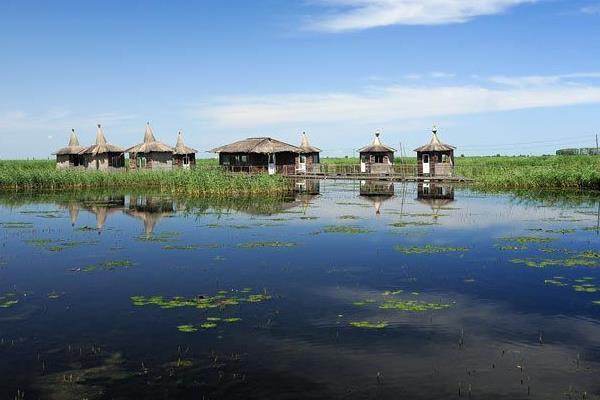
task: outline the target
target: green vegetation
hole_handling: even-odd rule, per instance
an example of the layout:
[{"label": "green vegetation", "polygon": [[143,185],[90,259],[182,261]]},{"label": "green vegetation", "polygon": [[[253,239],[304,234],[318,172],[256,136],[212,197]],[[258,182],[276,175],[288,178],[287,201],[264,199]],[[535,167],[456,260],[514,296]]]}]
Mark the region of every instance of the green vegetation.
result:
[{"label": "green vegetation", "polygon": [[460,252],[465,252],[470,250],[466,247],[445,247],[429,245],[421,246],[416,246],[406,247],[397,245],[393,247],[397,251],[406,254],[435,254],[439,253]]},{"label": "green vegetation", "polygon": [[354,226],[334,225],[330,225],[323,228],[321,232],[326,233],[330,233],[353,234],[360,234],[369,233],[373,231],[362,228]]},{"label": "green vegetation", "polygon": [[520,264],[524,264],[529,267],[541,268],[555,266],[565,267],[592,266],[596,266],[597,262],[589,259],[585,259],[574,257],[570,257],[572,258],[554,259],[523,258],[516,258],[511,260],[512,263]]},{"label": "green vegetation", "polygon": [[170,298],[165,298],[162,296],[152,296],[148,297],[142,296],[132,296],[131,299],[135,306],[145,306],[152,305],[164,309],[170,309],[184,307],[193,307],[199,309],[223,308],[230,306],[238,305],[242,303],[260,303],[271,299],[271,296],[265,293],[259,294],[250,294],[244,297],[236,295],[239,293],[247,294],[249,292],[245,292],[232,290],[233,291],[223,291],[219,292],[213,296],[207,296],[201,295],[194,298],[186,298],[178,296]]},{"label": "green vegetation", "polygon": [[298,243],[292,242],[285,242],[274,241],[270,242],[250,242],[242,243],[237,245],[238,248],[250,249],[257,248],[287,248],[296,247]]},{"label": "green vegetation", "polygon": [[232,175],[224,173],[217,166],[199,165],[195,170],[149,171],[141,171],[118,173],[110,173],[97,171],[57,170],[52,159],[42,161],[0,161],[0,189],[11,190],[58,190],[100,188],[123,188],[127,189],[142,188],[154,188],[164,193],[198,195],[214,195],[219,196],[235,194],[249,195],[260,194],[280,194],[289,192],[291,188],[289,182],[279,176],[259,175],[261,176]]},{"label": "green vegetation", "polygon": [[556,239],[554,238],[545,237],[527,236],[516,236],[512,237],[506,237],[500,238],[500,240],[504,241],[520,243],[520,244],[531,243],[546,243],[556,241]]},{"label": "green vegetation", "polygon": [[8,292],[6,293],[0,294],[0,308],[9,308],[19,303],[19,299],[17,297],[17,293],[15,292]]},{"label": "green vegetation", "polygon": [[406,311],[413,312],[423,312],[431,310],[440,310],[445,309],[450,307],[450,304],[435,303],[431,303],[423,302],[412,300],[389,300],[379,305],[379,309],[386,309]]},{"label": "green vegetation", "polygon": [[350,322],[350,325],[354,327],[368,329],[381,329],[386,328],[389,324],[390,323],[384,321],[382,322],[375,322],[362,321],[358,322]]}]

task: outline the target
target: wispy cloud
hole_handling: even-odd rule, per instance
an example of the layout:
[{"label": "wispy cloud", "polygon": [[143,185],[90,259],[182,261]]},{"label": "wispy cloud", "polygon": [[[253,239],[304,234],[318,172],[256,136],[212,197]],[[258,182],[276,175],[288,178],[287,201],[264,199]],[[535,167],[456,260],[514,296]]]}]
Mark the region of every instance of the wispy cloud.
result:
[{"label": "wispy cloud", "polygon": [[584,83],[574,77],[595,77],[596,73],[557,76],[517,77],[494,77],[471,84],[451,85],[422,84],[398,85],[366,89],[358,93],[324,93],[253,96],[241,96],[217,99],[212,103],[194,111],[196,117],[207,119],[216,126],[229,127],[253,127],[293,123],[350,122],[376,123],[432,117],[507,111],[534,108],[567,106],[585,104],[600,103],[600,84]]},{"label": "wispy cloud", "polygon": [[538,0],[321,0],[318,2],[331,7],[331,12],[323,17],[318,17],[310,22],[309,28],[314,30],[332,32],[340,32],[373,28],[394,25],[434,25],[458,23],[464,23],[476,17],[501,13],[512,7],[526,3],[532,3]]}]

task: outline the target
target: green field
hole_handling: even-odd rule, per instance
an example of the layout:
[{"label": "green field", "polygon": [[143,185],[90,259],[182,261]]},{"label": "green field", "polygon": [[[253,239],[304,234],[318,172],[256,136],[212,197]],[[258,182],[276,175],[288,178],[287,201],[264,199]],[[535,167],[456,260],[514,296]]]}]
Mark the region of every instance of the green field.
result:
[{"label": "green field", "polygon": [[262,176],[230,175],[226,174],[217,168],[214,160],[200,160],[197,168],[191,171],[180,170],[164,171],[143,171],[116,173],[110,173],[94,171],[56,170],[54,160],[32,161],[16,160],[18,161],[0,161],[0,188],[4,190],[53,190],[119,188],[154,188],[163,192],[196,195],[227,195],[278,194],[290,191],[289,182],[284,178],[277,176],[260,175]]},{"label": "green field", "polygon": [[[552,188],[587,189],[600,190],[600,156],[587,156],[583,155],[567,156],[552,156],[505,156],[455,157],[456,175],[474,179],[477,186],[487,188],[510,189],[533,189]],[[322,157],[321,162],[325,164],[342,164],[346,165],[359,164],[359,158],[330,158]],[[396,158],[395,163],[413,165],[417,162],[415,157]]]}]

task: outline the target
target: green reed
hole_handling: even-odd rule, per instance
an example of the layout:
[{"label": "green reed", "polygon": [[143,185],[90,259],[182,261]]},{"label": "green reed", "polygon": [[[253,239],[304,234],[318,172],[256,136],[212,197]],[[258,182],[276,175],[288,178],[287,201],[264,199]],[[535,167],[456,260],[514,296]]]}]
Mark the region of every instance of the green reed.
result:
[{"label": "green reed", "polygon": [[255,176],[226,174],[218,168],[207,163],[199,163],[198,167],[192,170],[150,171],[110,172],[73,170],[56,170],[54,161],[50,160],[38,161],[0,161],[0,189],[7,190],[56,190],[79,189],[108,188],[154,188],[162,192],[174,194],[204,195],[261,194],[275,194],[284,193],[290,191],[290,186],[286,179],[278,176],[259,175]]}]

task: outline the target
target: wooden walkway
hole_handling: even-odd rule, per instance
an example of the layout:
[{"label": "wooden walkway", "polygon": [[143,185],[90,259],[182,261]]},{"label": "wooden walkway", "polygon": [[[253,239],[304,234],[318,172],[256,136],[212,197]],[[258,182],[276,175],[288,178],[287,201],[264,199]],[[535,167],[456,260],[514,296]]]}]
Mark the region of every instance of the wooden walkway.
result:
[{"label": "wooden walkway", "polygon": [[386,174],[382,175],[378,174],[362,174],[340,173],[308,173],[304,174],[300,173],[296,173],[292,174],[282,174],[282,176],[299,179],[320,179],[343,180],[366,180],[381,181],[404,182],[426,182],[449,183],[471,183],[475,181],[472,179],[460,176],[435,176],[431,177],[425,176],[408,176],[400,174]]}]

